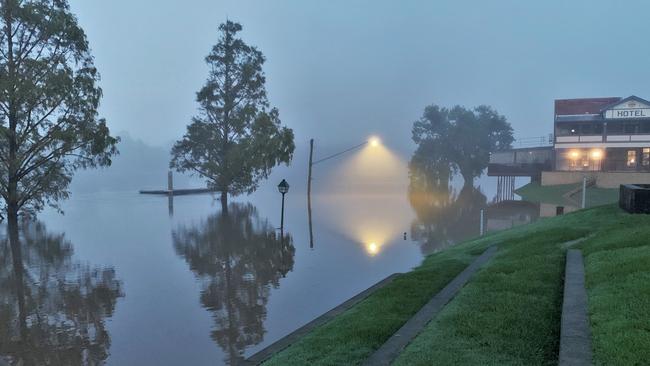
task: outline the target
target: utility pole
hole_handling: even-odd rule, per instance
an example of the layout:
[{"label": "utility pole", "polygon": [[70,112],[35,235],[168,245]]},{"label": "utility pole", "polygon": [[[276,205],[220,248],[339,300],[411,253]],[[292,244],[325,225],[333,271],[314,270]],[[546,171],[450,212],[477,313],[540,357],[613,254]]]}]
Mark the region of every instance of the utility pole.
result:
[{"label": "utility pole", "polygon": [[314,141],[313,138],[310,141],[309,168],[308,166],[308,185],[307,189],[308,201],[308,216],[309,226],[310,244],[310,248],[313,248],[313,237],[312,222],[311,199],[311,187],[312,181],[313,149],[313,145]]}]

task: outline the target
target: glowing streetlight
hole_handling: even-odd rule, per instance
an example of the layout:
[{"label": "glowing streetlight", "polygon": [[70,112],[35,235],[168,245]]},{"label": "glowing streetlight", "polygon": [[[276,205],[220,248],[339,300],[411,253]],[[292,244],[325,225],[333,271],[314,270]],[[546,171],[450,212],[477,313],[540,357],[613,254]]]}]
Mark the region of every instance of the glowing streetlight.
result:
[{"label": "glowing streetlight", "polygon": [[376,255],[379,251],[379,246],[374,242],[370,242],[366,247],[367,252],[371,255]]},{"label": "glowing streetlight", "polygon": [[378,137],[374,137],[374,136],[370,138],[368,142],[369,142],[370,146],[375,147],[379,146],[380,144],[380,139]]}]

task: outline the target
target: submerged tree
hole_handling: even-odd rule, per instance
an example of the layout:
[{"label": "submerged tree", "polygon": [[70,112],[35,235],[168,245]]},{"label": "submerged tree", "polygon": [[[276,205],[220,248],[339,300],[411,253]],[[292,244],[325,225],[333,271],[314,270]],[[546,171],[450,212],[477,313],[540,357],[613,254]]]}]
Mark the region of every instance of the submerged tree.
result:
[{"label": "submerged tree", "polygon": [[48,204],[56,207],[58,201],[68,196],[67,189],[74,171],[79,168],[109,165],[111,156],[116,152],[117,139],[110,136],[105,120],[98,118],[97,110],[102,93],[96,83],[99,79],[85,34],[70,11],[66,0],[1,0],[0,7],[0,189],[9,224],[16,226],[18,211],[36,212]]},{"label": "submerged tree", "polygon": [[490,153],[505,149],[510,148],[513,141],[512,128],[504,116],[500,115],[493,109],[487,106],[480,106],[471,110],[458,106],[448,109],[433,105],[426,107],[422,117],[413,124],[413,139],[418,145],[418,153],[427,166],[435,167],[443,176],[459,171],[467,186],[472,186],[474,178],[479,177],[488,165]]},{"label": "submerged tree", "polygon": [[221,191],[222,208],[227,209],[227,194],[235,195],[252,192],[258,187],[260,180],[267,178],[273,168],[281,163],[290,164],[294,149],[293,130],[281,126],[278,109],[269,108],[265,87],[265,78],[262,67],[265,60],[261,52],[236,36],[242,29],[240,24],[228,21],[219,27],[221,37],[205,60],[210,69],[207,82],[197,94],[200,112],[188,127],[185,135],[173,146],[170,167],[182,172],[188,171],[205,178],[209,187]]},{"label": "submerged tree", "polygon": [[278,287],[280,278],[293,269],[295,249],[290,235],[282,237],[276,235],[274,227],[266,220],[259,217],[256,208],[249,204],[231,203],[229,208],[209,217],[198,226],[177,228],[173,233],[173,242],[177,254],[184,258],[202,284],[200,300],[203,306],[211,312],[214,320],[214,326],[211,337],[225,351],[228,364],[239,364],[243,359],[243,352],[247,347],[262,342],[265,331],[263,325],[266,315],[266,304],[268,300],[271,286]]}]

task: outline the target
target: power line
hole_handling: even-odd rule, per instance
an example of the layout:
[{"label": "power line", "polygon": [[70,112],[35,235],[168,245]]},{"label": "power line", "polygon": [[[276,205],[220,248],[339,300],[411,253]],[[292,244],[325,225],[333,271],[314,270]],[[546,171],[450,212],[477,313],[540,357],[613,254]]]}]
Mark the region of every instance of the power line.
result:
[{"label": "power line", "polygon": [[312,165],[314,165],[320,163],[338,156],[350,151],[357,149],[369,143],[366,140],[365,142],[342,151],[326,157],[320,159],[313,162]]}]

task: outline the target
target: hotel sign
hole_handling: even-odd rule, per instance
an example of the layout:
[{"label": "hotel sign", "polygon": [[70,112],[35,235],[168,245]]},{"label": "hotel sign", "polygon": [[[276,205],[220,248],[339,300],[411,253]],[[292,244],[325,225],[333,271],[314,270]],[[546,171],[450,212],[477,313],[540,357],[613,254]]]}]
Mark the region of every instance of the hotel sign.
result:
[{"label": "hotel sign", "polygon": [[628,102],[620,104],[616,106],[611,109],[605,111],[605,118],[610,119],[622,119],[645,118],[650,118],[650,106],[643,103],[638,103],[633,100],[628,101]]},{"label": "hotel sign", "polygon": [[621,119],[644,118],[650,118],[650,108],[635,108],[633,109],[610,109],[605,112],[605,118],[610,119]]}]

